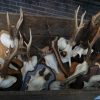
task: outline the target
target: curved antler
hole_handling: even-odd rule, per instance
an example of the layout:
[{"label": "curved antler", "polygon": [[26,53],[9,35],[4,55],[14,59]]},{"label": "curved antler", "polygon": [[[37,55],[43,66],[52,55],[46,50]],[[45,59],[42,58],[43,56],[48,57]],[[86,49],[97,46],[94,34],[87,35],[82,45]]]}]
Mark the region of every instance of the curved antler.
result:
[{"label": "curved antler", "polygon": [[96,34],[91,42],[91,48],[99,37],[100,39],[100,27],[99,27]]},{"label": "curved antler", "polygon": [[20,9],[20,17],[16,25],[17,32],[18,30],[19,32],[19,29],[23,21],[23,11],[21,7]]},{"label": "curved antler", "polygon": [[29,52],[31,47],[32,41],[32,35],[31,28],[29,28],[30,34],[30,39],[28,44],[24,41],[25,44],[27,48],[27,56],[29,59]]},{"label": "curved antler", "polygon": [[80,7],[79,5],[76,11],[75,9],[75,27],[74,34],[71,39],[72,43],[73,41],[74,43],[77,36],[80,31],[84,26],[85,23],[83,22],[84,20],[85,14],[86,16],[86,12],[85,10],[81,17],[80,22],[79,24],[78,21],[78,15]]}]

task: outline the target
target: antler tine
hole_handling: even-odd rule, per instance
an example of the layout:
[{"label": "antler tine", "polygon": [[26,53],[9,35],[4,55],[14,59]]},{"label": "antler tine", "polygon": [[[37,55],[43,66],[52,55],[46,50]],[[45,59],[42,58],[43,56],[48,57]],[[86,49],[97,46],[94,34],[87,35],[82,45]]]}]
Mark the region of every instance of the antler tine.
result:
[{"label": "antler tine", "polygon": [[81,29],[82,28],[84,27],[84,23],[83,23],[85,15],[86,15],[86,11],[82,14],[79,26],[78,23],[78,14],[80,7],[79,5],[76,11],[75,9],[75,34],[74,38],[75,40],[77,35]]},{"label": "antler tine", "polygon": [[29,56],[29,53],[32,42],[32,35],[31,28],[29,28],[30,34],[30,39],[28,45],[24,40],[24,42],[27,47],[27,56]]},{"label": "antler tine", "polygon": [[79,27],[80,25],[80,28],[84,27],[84,25],[83,21],[86,14],[86,12],[85,10],[81,17],[81,21]]},{"label": "antler tine", "polygon": [[95,36],[92,42],[90,44],[88,40],[88,50],[86,58],[86,62],[87,60],[88,64],[90,60],[88,59],[90,59],[92,47],[96,41],[100,36],[100,26],[98,30],[98,31]]},{"label": "antler tine", "polygon": [[78,13],[80,8],[80,4],[77,9],[76,11],[75,9],[75,26],[76,30],[78,26],[78,18],[77,20],[78,16]]},{"label": "antler tine", "polygon": [[10,56],[9,59],[9,63],[12,59],[16,54],[18,50],[18,44],[19,46],[18,39],[15,39],[15,44],[16,42],[15,46],[16,46],[14,50]]},{"label": "antler tine", "polygon": [[96,41],[100,36],[100,27],[99,27],[97,32],[91,43],[91,48],[93,46]]},{"label": "antler tine", "polygon": [[[92,17],[92,25],[94,26],[96,26],[94,25],[98,23],[95,23],[97,21],[95,20],[99,18],[99,22],[100,22],[100,12],[97,13],[97,14]],[[100,25],[100,24],[99,24],[99,25]]]},{"label": "antler tine", "polygon": [[19,31],[20,38],[19,42],[20,44],[18,45],[23,46],[23,38],[21,32]]},{"label": "antler tine", "polygon": [[10,29],[10,22],[9,13],[7,11],[7,21],[8,29]]},{"label": "antler tine", "polygon": [[23,11],[21,7],[20,9],[20,17],[17,23],[16,28],[18,31],[23,21]]},{"label": "antler tine", "polygon": [[27,46],[27,51],[29,52],[32,42],[32,35],[31,28],[29,29],[30,33],[30,38],[29,42]]}]

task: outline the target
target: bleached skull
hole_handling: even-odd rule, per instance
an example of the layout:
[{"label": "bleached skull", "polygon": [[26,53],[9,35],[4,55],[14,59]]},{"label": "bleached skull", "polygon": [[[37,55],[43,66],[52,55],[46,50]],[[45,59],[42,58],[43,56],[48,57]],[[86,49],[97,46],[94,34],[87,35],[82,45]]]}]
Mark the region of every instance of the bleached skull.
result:
[{"label": "bleached skull", "polygon": [[[58,50],[60,54],[62,62],[64,63],[68,62],[69,64],[69,66],[71,66],[71,62],[72,50],[72,46],[69,41],[69,40],[64,39],[66,38],[61,37],[58,41]],[[64,55],[62,55],[63,52]]]},{"label": "bleached skull", "polygon": [[28,84],[27,83],[28,87],[28,91],[38,90],[42,90],[44,88],[44,84],[45,84],[47,80],[46,81],[45,76],[49,74],[50,72],[47,68],[42,70],[38,70],[38,72],[34,75],[32,75]]},{"label": "bleached skull", "polygon": [[48,90],[50,85],[54,80],[55,82],[55,75],[53,70],[47,66],[43,64],[37,64],[34,69],[35,70],[30,71],[29,70],[25,76],[23,83],[22,89],[25,90],[32,91],[36,90],[37,91],[43,90],[45,90],[43,89]]},{"label": "bleached skull", "polygon": [[9,47],[14,48],[14,42],[10,37],[9,33],[6,31],[2,30],[1,32],[2,34],[0,36],[0,41],[5,47],[9,48],[11,48]]}]

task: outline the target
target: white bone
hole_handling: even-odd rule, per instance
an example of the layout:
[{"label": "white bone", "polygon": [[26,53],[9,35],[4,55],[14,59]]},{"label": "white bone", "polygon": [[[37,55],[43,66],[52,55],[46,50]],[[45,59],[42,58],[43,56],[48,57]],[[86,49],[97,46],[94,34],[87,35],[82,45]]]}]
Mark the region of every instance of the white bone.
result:
[{"label": "white bone", "polygon": [[73,49],[72,54],[73,58],[74,57],[78,55],[79,54],[80,59],[82,55],[86,55],[88,50],[86,49],[81,48],[83,47],[77,46]]},{"label": "white bone", "polygon": [[82,64],[78,64],[74,73],[75,74],[73,74],[66,79],[65,82],[71,83],[74,79],[77,79],[75,78],[81,74],[82,75],[83,75],[87,74],[88,70],[88,66],[89,67],[87,62],[85,60]]},{"label": "white bone", "polygon": [[68,40],[66,40],[66,39],[62,37],[62,39],[61,37],[58,41],[58,48],[63,51],[66,51],[67,53],[66,57],[62,57],[61,55],[61,59],[63,63],[69,62],[69,66],[71,67],[71,61],[72,51],[72,47]]},{"label": "white bone", "polygon": [[[44,76],[40,76],[39,74],[39,70],[34,76],[32,75],[30,80],[28,84],[27,83],[28,87],[28,91],[30,91],[37,90],[35,91],[42,90],[44,86],[45,82],[46,84],[46,79],[45,81]],[[47,75],[50,71],[47,69],[46,69],[44,73],[44,75]]]},{"label": "white bone", "polygon": [[23,62],[21,55],[18,55],[18,59],[22,61]]},{"label": "white bone", "polygon": [[66,48],[62,51],[66,51],[67,53],[67,55],[65,57],[61,56],[61,59],[63,63],[64,63],[68,62],[70,67],[71,67],[71,62],[72,50],[72,46],[69,44],[67,44]]},{"label": "white bone", "polygon": [[10,76],[9,76],[6,78],[5,79],[0,77],[0,87],[5,88],[7,88],[11,86],[17,81],[16,77]]},{"label": "white bone", "polygon": [[17,71],[19,69],[15,67],[15,66],[11,64],[10,63],[9,68],[13,69]]},{"label": "white bone", "polygon": [[8,12],[7,13],[7,21],[8,29],[10,29],[10,20]]},{"label": "white bone", "polygon": [[98,84],[100,87],[100,83],[97,82],[100,82],[100,75],[95,75],[91,77],[88,82],[84,82],[84,88],[88,88],[94,86]]},{"label": "white bone", "polygon": [[44,75],[47,75],[50,71],[50,70],[46,68],[45,73],[44,71]]},{"label": "white bone", "polygon": [[24,41],[25,44],[27,48],[27,53],[29,53],[32,42],[32,35],[31,28],[29,29],[30,33],[30,39],[28,44]]},{"label": "white bone", "polygon": [[9,47],[14,48],[14,41],[12,40],[11,39],[9,34],[5,33],[1,34],[0,40],[2,44],[8,48],[11,48]]},{"label": "white bone", "polygon": [[31,91],[36,90],[36,91],[44,89],[43,88],[43,86],[46,82],[43,77],[39,77],[31,76],[31,78],[28,84],[27,83],[28,87],[28,91]]},{"label": "white bone", "polygon": [[51,83],[50,86],[50,90],[60,90],[61,86],[60,85],[60,81],[55,81]]},{"label": "white bone", "polygon": [[64,38],[62,36],[58,41],[58,43],[57,44],[59,49],[62,50],[66,48],[67,44],[66,42],[68,41]]},{"label": "white bone", "polygon": [[54,70],[55,70],[56,73],[59,73],[58,66],[56,59],[54,55],[55,54],[49,54],[44,57],[47,67],[48,66]]},{"label": "white bone", "polygon": [[77,38],[76,37],[79,32],[84,26],[84,21],[83,23],[84,19],[85,15],[86,15],[86,11],[82,14],[79,26],[78,23],[78,15],[80,7],[79,5],[76,11],[75,9],[75,29],[76,33],[75,31],[75,37],[73,38]]},{"label": "white bone", "polygon": [[21,70],[23,76],[23,80],[25,76],[28,71],[30,71],[34,70],[35,65],[36,67],[37,61],[37,56],[33,56],[30,60],[26,62],[24,60],[24,64]]},{"label": "white bone", "polygon": [[18,30],[20,26],[23,21],[23,12],[21,7],[20,9],[20,17],[18,21],[16,26],[17,30]]},{"label": "white bone", "polygon": [[[81,48],[83,47],[77,46],[72,50],[72,57],[74,57],[78,55],[79,55],[80,59],[82,55],[87,55],[88,49],[89,48],[85,49]],[[93,52],[93,49],[90,51]]]},{"label": "white bone", "polygon": [[74,75],[75,75],[79,73],[84,72],[85,75],[88,71],[88,67],[89,67],[87,62],[85,60],[82,64],[78,64],[75,71]]}]

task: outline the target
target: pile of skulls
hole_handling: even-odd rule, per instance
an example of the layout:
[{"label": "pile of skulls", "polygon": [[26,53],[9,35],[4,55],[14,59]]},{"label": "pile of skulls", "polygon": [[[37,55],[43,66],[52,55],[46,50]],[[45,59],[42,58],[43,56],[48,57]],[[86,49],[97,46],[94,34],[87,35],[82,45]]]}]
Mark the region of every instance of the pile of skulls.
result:
[{"label": "pile of skulls", "polygon": [[76,89],[89,88],[95,88],[100,87],[100,53],[96,52],[93,48],[94,45],[99,38],[100,34],[100,12],[93,16],[91,20],[86,23],[85,24],[84,19],[86,12],[86,10],[82,15],[80,21],[78,19],[78,14],[80,7],[80,5],[75,12],[75,31],[71,38],[69,39],[64,38],[66,37],[55,37],[55,39],[50,41],[50,45],[47,46],[41,49],[34,46],[38,53],[38,55],[36,55],[30,56],[30,50],[32,42],[32,33],[30,28],[29,30],[30,38],[28,44],[25,40],[23,35],[20,31],[23,21],[23,12],[21,8],[20,11],[20,17],[16,25],[11,25],[9,17],[9,15],[7,12],[7,21],[8,29],[6,30],[1,30],[0,35],[0,90],[4,91],[13,90],[34,91],[39,90],[37,91],[44,90],[58,90],[72,88]]}]

